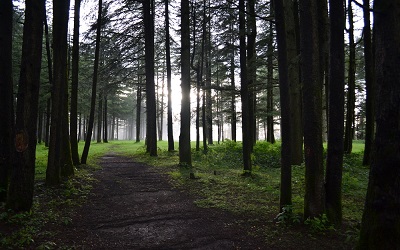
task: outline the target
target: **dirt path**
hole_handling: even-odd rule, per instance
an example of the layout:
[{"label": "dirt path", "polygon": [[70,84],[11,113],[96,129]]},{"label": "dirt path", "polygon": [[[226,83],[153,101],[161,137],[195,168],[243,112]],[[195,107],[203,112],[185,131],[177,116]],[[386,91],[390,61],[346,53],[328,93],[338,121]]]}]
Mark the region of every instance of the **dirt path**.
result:
[{"label": "dirt path", "polygon": [[155,168],[136,163],[131,159],[109,154],[102,158],[102,170],[95,172],[95,178],[98,179],[86,204],[79,208],[72,224],[68,225],[59,236],[65,245],[74,248],[83,249],[267,249],[262,240],[247,236],[246,229],[237,227],[231,214],[215,209],[202,209],[193,204],[194,199],[186,192],[173,188],[168,181],[168,177]]}]

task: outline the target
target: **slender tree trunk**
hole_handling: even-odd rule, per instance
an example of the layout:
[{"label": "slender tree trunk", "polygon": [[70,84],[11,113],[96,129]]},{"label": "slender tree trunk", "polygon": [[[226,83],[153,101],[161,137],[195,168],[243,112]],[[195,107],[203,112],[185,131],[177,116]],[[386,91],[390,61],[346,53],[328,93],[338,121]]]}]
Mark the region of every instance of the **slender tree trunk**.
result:
[{"label": "slender tree trunk", "polygon": [[136,142],[140,142],[140,137],[141,119],[141,111],[142,95],[141,78],[139,75],[139,82],[137,88],[137,95],[136,102],[137,100],[136,107]]},{"label": "slender tree trunk", "polygon": [[400,72],[398,68],[400,64],[400,52],[399,48],[400,32],[399,18],[400,14],[400,6],[398,0],[374,0],[374,18],[375,54],[376,62],[375,67],[377,88],[376,129],[376,137],[374,143],[374,154],[372,160],[364,212],[362,220],[358,249],[398,249],[400,245],[400,212],[399,190],[400,176],[400,96]]},{"label": "slender tree trunk", "polygon": [[104,143],[108,143],[108,118],[107,120],[108,112],[108,105],[107,96],[105,93],[104,97],[104,101],[103,118],[103,141]]},{"label": "slender tree trunk", "polygon": [[363,10],[364,14],[364,48],[365,70],[366,97],[366,121],[365,140],[365,144],[363,161],[363,165],[370,165],[371,161],[372,147],[374,138],[375,128],[375,111],[374,113],[375,105],[375,90],[374,70],[374,66],[372,48],[372,43],[370,23],[369,2],[368,0],[364,0],[364,6]]},{"label": "slender tree trunk", "polygon": [[[275,143],[274,130],[273,108],[273,55],[274,57],[273,50],[274,52],[273,43],[273,22],[270,22],[269,33],[268,37],[267,54],[267,141],[271,143]],[[273,8],[274,10],[273,2],[271,2],[271,13]]]},{"label": "slender tree trunk", "polygon": [[345,74],[344,43],[345,13],[343,0],[331,0],[329,4],[330,10],[330,51],[329,108],[329,120],[328,143],[326,171],[326,210],[329,221],[339,227],[342,221],[342,203],[341,199],[343,155],[344,111],[344,88]]},{"label": "slender tree trunk", "polygon": [[181,166],[192,166],[191,150],[190,139],[190,120],[191,115],[190,104],[190,34],[189,17],[190,13],[189,4],[189,0],[181,0],[181,82],[182,93],[181,106],[181,125],[179,141],[179,162]]},{"label": "slender tree trunk", "polygon": [[53,0],[53,27],[58,27],[53,29],[53,47],[56,48],[53,53],[54,65],[54,80],[52,88],[52,105],[50,134],[50,138],[48,158],[48,164],[46,172],[46,185],[59,185],[61,180],[61,169],[64,163],[63,161],[68,159],[64,156],[63,136],[67,127],[62,124],[66,121],[64,116],[67,115],[67,107],[68,100],[64,100],[68,84],[67,79],[67,37],[68,27],[69,5],[69,0]]},{"label": "slender tree trunk", "polygon": [[302,0],[300,3],[300,20],[301,42],[302,75],[303,91],[304,139],[305,161],[306,170],[305,175],[306,192],[305,195],[304,218],[315,217],[321,215],[324,211],[324,202],[323,198],[324,194],[323,149],[322,140],[322,91],[320,62],[320,54],[318,28],[318,0]]},{"label": "slender tree trunk", "polygon": [[236,113],[236,98],[235,77],[235,51],[236,51],[234,43],[235,39],[233,24],[230,24],[229,28],[230,38],[230,48],[231,46],[230,53],[230,73],[231,93],[231,104],[230,108],[231,118],[231,139],[236,142],[236,124],[237,120]]},{"label": "slender tree trunk", "polygon": [[77,133],[78,129],[77,127],[78,121],[78,113],[77,109],[78,105],[78,95],[79,57],[79,38],[80,16],[80,10],[81,0],[75,0],[74,11],[74,25],[72,57],[72,80],[71,89],[70,126],[70,134],[71,150],[73,163],[75,166],[80,164],[78,149],[78,137]]},{"label": "slender tree trunk", "polygon": [[356,66],[355,53],[354,30],[353,13],[351,3],[353,1],[349,0],[347,10],[348,8],[349,30],[348,28],[349,42],[349,59],[348,78],[347,101],[346,121],[345,126],[344,151],[346,154],[350,154],[352,151],[353,132],[354,130],[353,126],[354,122],[355,110],[354,112],[355,106],[355,74]]},{"label": "slender tree trunk", "polygon": [[294,10],[297,9],[293,5],[298,3],[291,1],[284,1],[285,16],[287,49],[288,78],[290,99],[290,125],[291,133],[290,137],[291,139],[290,143],[291,147],[291,165],[300,165],[303,161],[303,142],[302,119],[302,108],[301,101],[302,103],[301,93],[299,57],[297,46],[297,41],[299,38],[296,34],[296,19]]},{"label": "slender tree trunk", "polygon": [[252,136],[250,119],[249,115],[249,111],[250,107],[249,103],[250,100],[249,95],[247,71],[246,58],[246,39],[245,32],[246,34],[245,23],[245,0],[239,0],[239,24],[240,54],[240,66],[241,70],[240,74],[241,78],[242,119],[242,133],[243,137],[242,140],[244,172],[244,175],[249,176],[252,170],[251,155],[252,142],[251,140]]},{"label": "slender tree trunk", "polygon": [[154,71],[154,0],[143,1],[144,14],[145,34],[145,54],[146,88],[146,106],[147,110],[146,127],[146,138],[147,152],[152,156],[157,156],[157,138],[156,115],[156,101],[155,94]]},{"label": "slender tree trunk", "polygon": [[256,100],[255,86],[256,80],[256,72],[257,68],[256,59],[255,43],[256,37],[256,30],[255,7],[255,0],[247,0],[247,29],[247,64],[246,66],[248,71],[247,80],[249,100],[248,102],[249,106],[248,112],[249,126],[250,132],[249,130],[251,152],[253,151],[253,147],[256,142],[256,119],[255,114],[256,104],[255,106]]},{"label": "slender tree trunk", "polygon": [[91,100],[90,113],[89,117],[87,133],[85,141],[84,149],[82,154],[81,161],[82,164],[86,164],[90,146],[92,136],[94,120],[95,109],[96,101],[96,97],[97,93],[96,92],[98,75],[99,59],[99,53],[101,33],[101,27],[102,5],[102,0],[99,0],[98,9],[97,27],[96,32],[96,42],[95,53],[94,68],[92,86]]},{"label": "slender tree trunk", "polygon": [[99,93],[98,103],[97,116],[97,134],[96,139],[97,137],[97,143],[101,143],[102,139],[102,134],[103,110],[103,90],[100,90]]},{"label": "slender tree trunk", "polygon": [[[51,52],[50,47],[50,42],[48,28],[47,18],[46,13],[44,13],[45,17],[44,18],[44,27],[46,46],[47,65],[49,77],[49,82],[50,86],[53,86],[53,69]],[[50,142],[50,129],[51,109],[51,98],[47,98],[46,113],[46,129],[45,142],[45,146],[48,147]]]},{"label": "slender tree trunk", "polygon": [[45,4],[44,0],[25,0],[25,20],[23,32],[22,58],[17,100],[15,136],[15,146],[11,171],[7,202],[7,207],[15,211],[28,211],[32,208],[34,185],[35,167],[37,120],[41,66],[42,52],[43,26]]},{"label": "slender tree trunk", "polygon": [[167,79],[168,101],[167,122],[168,144],[168,151],[174,151],[174,145],[173,130],[172,109],[172,99],[171,94],[172,96],[171,80],[172,76],[171,71],[170,47],[169,15],[169,0],[165,0],[165,21],[166,39],[165,43],[166,49],[166,59],[167,75]]},{"label": "slender tree trunk", "polygon": [[0,1],[0,77],[0,202],[6,201],[9,180],[8,179],[11,168],[10,167],[12,163],[12,156],[14,152],[13,138],[14,134],[14,126],[13,87],[12,58],[12,39],[13,31],[12,33],[13,19],[13,7],[12,0]]},{"label": "slender tree trunk", "polygon": [[280,102],[281,110],[281,139],[282,143],[281,148],[281,174],[280,197],[280,211],[285,206],[292,205],[291,166],[291,150],[292,148],[290,144],[291,140],[291,130],[290,126],[291,122],[290,107],[290,89],[288,69],[288,59],[286,23],[285,20],[285,0],[275,0],[274,4],[277,36],[279,69]]}]

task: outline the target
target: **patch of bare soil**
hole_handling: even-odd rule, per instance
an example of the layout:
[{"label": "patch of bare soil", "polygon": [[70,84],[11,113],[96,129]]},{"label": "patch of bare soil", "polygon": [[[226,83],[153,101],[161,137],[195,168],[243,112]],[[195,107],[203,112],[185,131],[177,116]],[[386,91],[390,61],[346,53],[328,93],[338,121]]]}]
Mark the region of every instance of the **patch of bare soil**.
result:
[{"label": "patch of bare soil", "polygon": [[186,192],[172,187],[168,180],[168,176],[155,168],[136,162],[129,158],[110,154],[103,157],[101,162],[102,170],[96,171],[94,175],[97,181],[87,201],[82,207],[78,208],[73,216],[71,224],[58,229],[54,241],[59,246],[78,249],[269,249],[262,238],[248,236],[246,226],[238,227],[232,214],[215,209],[205,209],[197,207],[194,203],[194,198]]}]

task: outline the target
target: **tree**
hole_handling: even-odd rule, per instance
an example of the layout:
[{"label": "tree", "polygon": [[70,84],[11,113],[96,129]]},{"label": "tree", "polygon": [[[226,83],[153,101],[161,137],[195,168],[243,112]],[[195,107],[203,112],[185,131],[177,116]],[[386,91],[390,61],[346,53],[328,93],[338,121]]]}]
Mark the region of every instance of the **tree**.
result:
[{"label": "tree", "polygon": [[167,78],[167,93],[168,91],[167,117],[168,149],[168,151],[174,151],[173,127],[172,114],[172,102],[171,91],[172,93],[171,84],[171,64],[170,47],[169,14],[169,0],[165,0],[165,23],[166,37],[165,44],[166,52],[165,50],[166,56]]},{"label": "tree", "polygon": [[324,203],[323,198],[324,194],[323,157],[322,132],[322,88],[321,79],[319,38],[318,25],[318,0],[303,0],[298,3],[300,3],[300,30],[301,34],[300,38],[301,50],[301,65],[303,89],[304,140],[305,162],[305,185],[306,183],[305,195],[304,218],[320,216],[324,211]]},{"label": "tree", "polygon": [[6,200],[8,185],[8,177],[12,160],[13,148],[13,134],[14,122],[13,99],[13,88],[12,65],[12,43],[13,7],[12,0],[0,1],[0,79],[0,203]]},{"label": "tree", "polygon": [[278,47],[278,57],[280,97],[281,113],[281,139],[282,143],[281,150],[281,173],[280,196],[280,210],[285,206],[292,204],[291,167],[291,149],[292,151],[291,142],[291,128],[290,99],[289,78],[288,69],[289,67],[288,62],[287,37],[285,17],[285,5],[289,1],[281,0],[275,0],[274,4]]},{"label": "tree", "polygon": [[92,135],[93,129],[96,100],[96,93],[98,77],[99,59],[99,54],[101,35],[101,28],[102,6],[102,0],[99,0],[98,5],[98,13],[96,31],[96,37],[95,56],[93,74],[92,85],[91,98],[90,111],[87,131],[84,148],[81,158],[81,163],[86,164],[87,159],[89,151]]},{"label": "tree", "polygon": [[344,40],[345,16],[343,2],[342,0],[332,0],[329,2],[330,10],[330,56],[329,89],[329,121],[327,158],[326,171],[326,210],[329,221],[336,225],[340,225],[342,220],[342,211],[341,192],[343,157],[344,109],[344,83],[345,79]]},{"label": "tree", "polygon": [[143,1],[144,16],[145,32],[145,61],[146,83],[146,103],[147,113],[146,126],[146,138],[147,152],[152,156],[157,156],[157,137],[156,114],[156,101],[155,94],[154,71],[154,0],[149,0],[147,1]]},{"label": "tree", "polygon": [[243,137],[242,139],[244,174],[247,176],[251,174],[252,166],[251,160],[252,136],[249,112],[250,106],[249,101],[250,103],[247,72],[246,43],[246,36],[245,5],[245,0],[239,0],[239,36],[240,44],[239,48],[240,52],[240,66],[241,88],[242,114],[242,133]]},{"label": "tree", "polygon": [[189,0],[182,0],[181,3],[181,86],[182,90],[181,111],[181,124],[179,142],[179,162],[181,166],[191,166],[192,164],[191,154],[190,135],[190,120],[191,115],[190,104],[190,28],[189,17],[190,13],[189,4]]},{"label": "tree", "polygon": [[45,0],[25,0],[25,20],[24,24],[22,54],[20,77],[18,89],[17,102],[15,132],[15,146],[13,155],[14,159],[12,165],[7,202],[7,207],[15,211],[29,211],[32,206],[33,198],[35,167],[37,121],[39,94],[40,79],[42,52],[43,24],[45,7]]},{"label": "tree", "polygon": [[399,236],[400,228],[400,212],[399,191],[400,175],[400,142],[399,138],[400,132],[400,72],[397,67],[400,63],[400,52],[399,48],[400,34],[400,26],[398,20],[400,13],[400,4],[398,0],[374,0],[374,14],[375,54],[376,62],[375,67],[377,88],[376,125],[376,130],[374,146],[374,153],[371,164],[369,180],[365,205],[362,221],[358,249],[397,249],[400,245],[400,240]]},{"label": "tree", "polygon": [[347,10],[348,8],[348,20],[349,26],[348,30],[349,42],[349,56],[348,77],[348,81],[346,115],[345,129],[344,148],[344,152],[349,155],[352,151],[352,146],[354,130],[353,125],[354,127],[355,91],[355,84],[356,78],[355,80],[356,64],[356,45],[354,41],[354,26],[352,4],[352,0],[349,0]]},{"label": "tree", "polygon": [[66,99],[68,86],[67,77],[67,36],[68,28],[69,6],[69,0],[59,0],[61,1],[53,0],[53,47],[56,47],[53,54],[54,69],[54,76],[52,88],[52,100],[51,105],[52,109],[51,116],[50,137],[48,159],[48,163],[46,173],[46,185],[60,185],[61,171],[65,163],[68,164],[70,159],[65,155],[65,151],[67,148],[65,140],[67,139],[69,146],[69,138],[65,138],[65,133],[68,133],[68,125],[65,123],[68,121],[67,114],[68,101]]},{"label": "tree", "polygon": [[72,158],[74,166],[80,164],[79,158],[78,147],[77,122],[78,113],[77,115],[78,95],[79,73],[79,38],[80,16],[80,12],[81,0],[75,0],[74,11],[74,25],[72,57],[72,75],[71,94],[70,131],[70,137]]},{"label": "tree", "polygon": [[301,92],[299,59],[298,42],[299,37],[297,33],[298,25],[298,18],[295,17],[298,15],[297,8],[297,2],[293,1],[284,1],[285,28],[287,45],[287,65],[290,100],[290,126],[291,132],[290,136],[291,154],[291,165],[300,165],[303,161],[303,146],[302,113],[302,107],[301,103],[302,99]]},{"label": "tree", "polygon": [[369,2],[368,0],[364,0],[364,6],[363,10],[364,14],[364,27],[363,31],[364,35],[364,47],[365,69],[366,98],[366,120],[365,141],[364,156],[363,161],[363,165],[369,165],[371,161],[372,143],[373,145],[375,126],[374,112],[375,104],[375,90],[374,70],[374,66],[372,48],[372,43],[370,23]]}]

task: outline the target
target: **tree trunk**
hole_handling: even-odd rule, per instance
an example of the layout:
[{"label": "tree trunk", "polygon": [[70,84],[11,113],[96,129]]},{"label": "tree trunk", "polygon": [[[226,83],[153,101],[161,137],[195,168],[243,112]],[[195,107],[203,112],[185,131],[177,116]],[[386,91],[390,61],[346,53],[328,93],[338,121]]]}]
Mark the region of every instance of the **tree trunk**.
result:
[{"label": "tree trunk", "polygon": [[291,125],[290,102],[290,92],[289,75],[288,68],[289,70],[288,58],[287,35],[285,17],[285,0],[275,0],[274,4],[277,36],[278,54],[278,60],[280,96],[281,116],[281,139],[282,143],[281,148],[281,173],[280,196],[280,211],[285,206],[292,205],[291,165],[291,132],[290,123]]},{"label": "tree trunk", "polygon": [[246,39],[245,16],[245,0],[239,0],[239,24],[240,54],[240,65],[241,87],[242,115],[242,136],[243,134],[242,143],[242,149],[244,169],[244,176],[250,176],[252,171],[251,154],[252,142],[251,140],[252,136],[250,119],[249,114],[249,110],[251,106],[249,104],[250,99],[249,95],[247,71],[246,59]]},{"label": "tree trunk", "polygon": [[103,90],[100,90],[99,93],[98,103],[97,116],[97,139],[97,143],[101,143],[102,139],[102,135],[103,111]]},{"label": "tree trunk", "polygon": [[[49,82],[50,86],[54,85],[53,84],[53,69],[51,52],[50,47],[50,43],[47,20],[46,13],[44,13],[45,17],[44,18],[44,27],[46,46],[46,53],[48,66]],[[50,129],[51,109],[51,98],[47,98],[46,113],[46,125],[45,146],[49,148],[50,136]],[[51,95],[51,90],[50,93]]]},{"label": "tree trunk", "polygon": [[[235,78],[235,53],[234,38],[232,38],[231,41],[230,65],[230,72],[231,92],[231,105],[230,109],[231,115],[231,139],[236,142],[236,124],[237,120],[236,113],[236,99]],[[233,28],[231,24],[230,26],[230,31],[231,35],[233,32]]]},{"label": "tree trunk", "polygon": [[303,142],[302,119],[301,91],[299,63],[299,56],[297,46],[297,40],[299,39],[296,34],[296,21],[294,9],[297,9],[293,5],[298,3],[291,1],[284,1],[285,16],[287,49],[287,64],[290,101],[290,126],[291,132],[290,136],[291,154],[291,165],[300,165],[303,161]]},{"label": "tree trunk", "polygon": [[330,8],[330,51],[329,108],[329,120],[328,143],[326,171],[326,210],[329,221],[339,227],[342,221],[342,204],[341,197],[343,158],[343,136],[344,130],[343,126],[344,118],[344,84],[345,78],[344,39],[345,20],[344,5],[342,0],[331,0],[329,4]]},{"label": "tree trunk", "polygon": [[77,134],[78,130],[77,126],[78,122],[78,110],[77,112],[78,99],[79,63],[79,38],[80,16],[80,10],[81,0],[75,0],[74,11],[74,25],[73,38],[72,61],[72,78],[71,91],[70,124],[70,136],[71,150],[73,163],[75,166],[80,164],[79,158],[78,147],[78,136]]},{"label": "tree trunk", "polygon": [[247,78],[248,93],[249,99],[248,103],[249,107],[247,111],[249,123],[250,149],[253,153],[253,147],[256,142],[256,119],[255,114],[256,104],[256,93],[255,89],[256,79],[256,72],[257,68],[256,59],[255,43],[256,39],[256,31],[255,8],[255,0],[247,0],[247,29],[247,58],[246,67],[248,71]]},{"label": "tree trunk", "polygon": [[353,0],[349,0],[347,10],[348,8],[349,30],[348,28],[349,42],[349,57],[348,80],[347,99],[346,120],[345,127],[344,150],[345,154],[350,154],[352,151],[352,145],[354,129],[353,126],[354,122],[355,110],[354,112],[355,106],[355,76],[356,64],[355,53],[354,30],[353,13],[351,4]]},{"label": "tree trunk", "polygon": [[137,88],[137,95],[136,102],[137,100],[136,107],[136,142],[140,142],[140,137],[141,119],[141,111],[142,95],[141,78],[139,75],[139,82]]},{"label": "tree trunk", "polygon": [[374,138],[375,128],[375,111],[374,113],[375,105],[375,90],[374,64],[373,60],[371,32],[370,23],[369,2],[368,0],[364,0],[364,6],[363,10],[364,14],[364,48],[365,70],[366,97],[366,121],[365,140],[365,144],[363,161],[363,165],[370,165],[371,161],[372,147]]},{"label": "tree trunk", "polygon": [[400,229],[400,192],[399,186],[400,180],[400,100],[400,72],[398,68],[400,64],[400,52],[399,48],[400,30],[399,22],[400,8],[398,0],[374,0],[374,18],[375,54],[376,62],[375,67],[377,88],[376,131],[376,136],[374,144],[374,154],[372,160],[364,212],[362,220],[358,249],[398,249],[400,245],[400,239],[399,235]]},{"label": "tree trunk", "polygon": [[145,36],[145,60],[146,82],[146,106],[147,110],[146,115],[146,138],[147,152],[152,156],[157,156],[157,137],[156,114],[155,84],[154,81],[154,0],[143,1],[144,14]]},{"label": "tree trunk", "polygon": [[302,72],[303,94],[304,136],[305,164],[306,168],[305,173],[305,186],[306,184],[305,195],[304,218],[320,216],[324,211],[324,180],[323,157],[322,132],[322,96],[321,71],[319,62],[320,60],[320,54],[318,28],[318,0],[304,0],[300,2],[300,16],[301,46]]},{"label": "tree trunk", "polygon": [[189,17],[190,13],[189,4],[189,0],[181,0],[181,82],[182,93],[181,106],[181,127],[179,141],[179,164],[182,166],[192,166],[191,150],[190,139],[190,122],[191,118],[190,99],[190,34]]},{"label": "tree trunk", "polygon": [[172,96],[171,79],[172,76],[171,71],[171,67],[170,48],[169,17],[169,1],[165,0],[165,21],[166,39],[165,43],[166,49],[166,57],[167,77],[167,81],[168,99],[167,122],[168,144],[168,151],[174,151],[174,145],[173,130],[172,109],[172,99],[171,94]]},{"label": "tree trunk", "polygon": [[25,20],[23,32],[22,58],[17,100],[15,136],[15,145],[9,185],[7,204],[7,208],[17,211],[28,211],[32,208],[34,185],[36,145],[37,120],[41,66],[43,29],[43,25],[45,6],[44,0],[39,1],[25,0]]},{"label": "tree trunk", "polygon": [[82,152],[81,162],[82,164],[86,164],[90,146],[93,129],[96,100],[96,96],[97,94],[96,92],[98,75],[99,59],[99,53],[101,33],[101,27],[102,5],[102,0],[99,0],[98,9],[97,27],[96,32],[96,40],[95,55],[94,66],[92,86],[91,101],[90,111],[88,125],[83,153]]},{"label": "tree trunk", "polygon": [[13,11],[13,7],[12,0],[0,1],[0,77],[0,202],[6,201],[8,186],[8,178],[11,168],[10,168],[12,161],[12,156],[14,152],[13,148],[14,122],[13,91],[12,59],[12,43]]},{"label": "tree trunk", "polygon": [[[274,130],[273,107],[273,73],[274,69],[273,68],[273,59],[274,55],[273,52],[274,51],[273,44],[273,22],[269,22],[269,30],[267,50],[268,50],[267,55],[267,141],[271,143],[275,143]],[[274,8],[272,0],[271,3],[271,14]]]},{"label": "tree trunk", "polygon": [[50,138],[48,158],[48,163],[46,173],[46,185],[59,185],[61,180],[61,168],[66,158],[63,158],[63,134],[66,127],[62,125],[66,121],[64,118],[68,111],[65,105],[68,101],[64,100],[67,88],[67,37],[68,27],[69,5],[69,0],[53,0],[53,47],[56,48],[53,53],[54,65],[54,80],[52,88],[52,105],[50,134]]},{"label": "tree trunk", "polygon": [[108,143],[108,118],[107,120],[108,112],[108,105],[107,96],[105,93],[104,97],[104,101],[103,118],[103,141],[104,143]]}]

